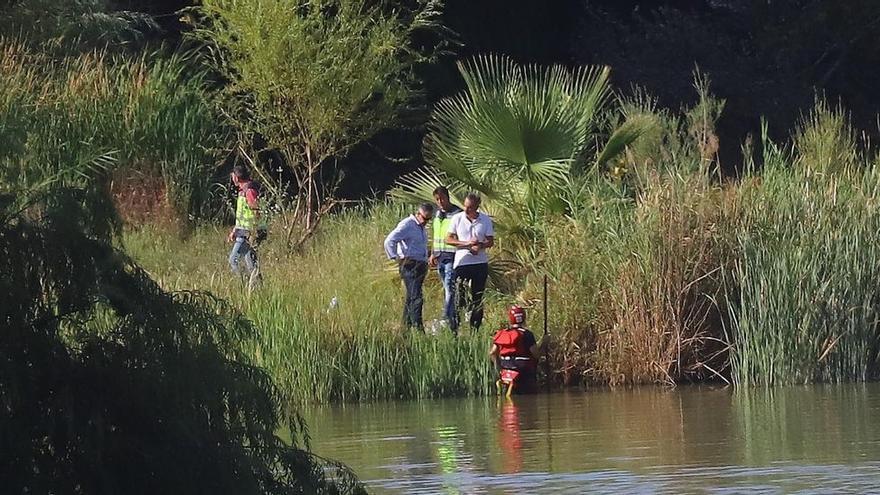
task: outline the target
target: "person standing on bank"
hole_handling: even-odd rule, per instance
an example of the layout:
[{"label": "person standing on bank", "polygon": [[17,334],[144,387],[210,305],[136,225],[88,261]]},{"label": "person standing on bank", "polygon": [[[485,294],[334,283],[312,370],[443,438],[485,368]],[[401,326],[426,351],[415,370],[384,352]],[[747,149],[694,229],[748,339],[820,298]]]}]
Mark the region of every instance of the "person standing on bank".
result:
[{"label": "person standing on bank", "polygon": [[462,210],[450,202],[449,192],[446,187],[440,186],[432,192],[437,206],[432,223],[432,253],[429,261],[429,265],[436,268],[444,289],[444,317],[452,330],[458,328],[458,318],[455,306],[455,282],[453,266],[456,248],[452,245],[446,243],[446,239],[453,216]]},{"label": "person standing on bank", "polygon": [[384,247],[386,254],[390,260],[397,261],[400,275],[405,287],[405,298],[403,312],[403,323],[405,327],[418,329],[423,332],[423,322],[422,318],[423,298],[422,285],[427,274],[428,264],[428,239],[425,227],[433,214],[433,205],[424,202],[419,208],[416,213],[400,221],[397,226],[386,238],[384,242]]},{"label": "person standing on bank", "polygon": [[[259,186],[251,179],[249,170],[246,166],[236,165],[231,172],[231,181],[238,188],[235,218],[235,225],[228,235],[228,241],[234,244],[229,254],[229,264],[233,273],[240,274],[248,277],[248,288],[253,289],[261,283],[262,277],[259,271],[255,247],[266,235],[266,223],[261,211],[261,200],[259,196]],[[242,274],[240,266],[241,258],[244,258],[246,272]]]},{"label": "person standing on bank", "polygon": [[[480,327],[483,317],[483,295],[488,275],[488,255],[486,250],[494,245],[494,230],[492,220],[487,214],[479,212],[481,200],[480,196],[471,192],[464,200],[464,211],[457,214],[453,217],[448,230],[447,243],[456,247],[456,251],[453,264],[456,280],[461,282],[468,281],[470,285],[470,323],[472,330]],[[460,284],[459,290],[464,290]]]}]

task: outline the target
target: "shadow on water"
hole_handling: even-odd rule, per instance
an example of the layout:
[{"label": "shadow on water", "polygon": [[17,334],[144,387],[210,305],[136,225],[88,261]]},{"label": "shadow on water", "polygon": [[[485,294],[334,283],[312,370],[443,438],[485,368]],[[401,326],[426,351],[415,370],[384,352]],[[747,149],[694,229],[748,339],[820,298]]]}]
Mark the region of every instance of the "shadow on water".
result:
[{"label": "shadow on water", "polygon": [[510,399],[461,399],[324,406],[306,412],[316,452],[348,463],[374,493],[499,493],[668,492],[690,491],[728,493],[747,491],[792,492],[867,492],[880,484],[880,384],[819,386],[764,390],[740,391],[702,387],[657,388],[540,395]]}]

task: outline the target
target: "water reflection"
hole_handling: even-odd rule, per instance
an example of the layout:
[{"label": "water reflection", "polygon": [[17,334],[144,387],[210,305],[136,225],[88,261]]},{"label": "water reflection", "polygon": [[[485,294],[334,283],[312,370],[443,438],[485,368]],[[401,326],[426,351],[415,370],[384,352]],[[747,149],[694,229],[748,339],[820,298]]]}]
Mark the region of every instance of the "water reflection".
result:
[{"label": "water reflection", "polygon": [[520,421],[519,412],[513,398],[501,398],[502,403],[500,407],[498,437],[498,443],[501,448],[503,463],[503,473],[519,473],[522,469],[522,456],[520,451],[522,447],[520,436]]},{"label": "water reflection", "polygon": [[877,461],[880,457],[880,390],[876,385],[851,385],[737,392],[710,388],[646,389],[541,395],[503,399],[473,399],[319,407],[307,413],[316,452],[345,461],[367,482],[372,493],[583,493],[585,485],[598,492],[619,491],[679,492],[684,489],[715,492],[768,491],[871,491],[880,485]]}]

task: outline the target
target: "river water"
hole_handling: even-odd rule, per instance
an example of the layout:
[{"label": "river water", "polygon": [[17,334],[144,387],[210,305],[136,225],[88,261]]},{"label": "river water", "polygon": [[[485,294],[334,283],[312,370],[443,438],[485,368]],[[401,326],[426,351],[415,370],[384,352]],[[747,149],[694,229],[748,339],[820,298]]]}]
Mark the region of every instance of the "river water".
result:
[{"label": "river water", "polygon": [[582,493],[880,493],[880,384],[800,387],[746,392],[702,387],[654,388],[557,393],[501,399],[468,398],[410,402],[389,402],[315,407],[305,412],[315,453],[347,463],[374,494],[445,493],[449,494]]}]

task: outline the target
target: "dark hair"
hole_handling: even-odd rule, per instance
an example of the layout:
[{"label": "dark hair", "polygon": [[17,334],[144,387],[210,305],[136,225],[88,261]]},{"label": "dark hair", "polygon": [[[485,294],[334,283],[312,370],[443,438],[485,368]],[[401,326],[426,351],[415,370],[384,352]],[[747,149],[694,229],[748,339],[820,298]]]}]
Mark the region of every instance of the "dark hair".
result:
[{"label": "dark hair", "polygon": [[426,214],[426,216],[431,217],[433,214],[434,210],[434,206],[430,203],[425,202],[425,203],[420,204],[419,209],[419,211]]},{"label": "dark hair", "polygon": [[432,194],[433,196],[437,196],[441,194],[445,196],[448,200],[450,198],[449,191],[445,186],[439,186],[434,189]]},{"label": "dark hair", "polygon": [[481,205],[481,197],[475,192],[467,193],[466,200],[470,200],[473,203],[478,207]]},{"label": "dark hair", "polygon": [[232,174],[240,180],[246,180],[250,179],[250,173],[248,167],[244,165],[237,165],[233,167]]}]

